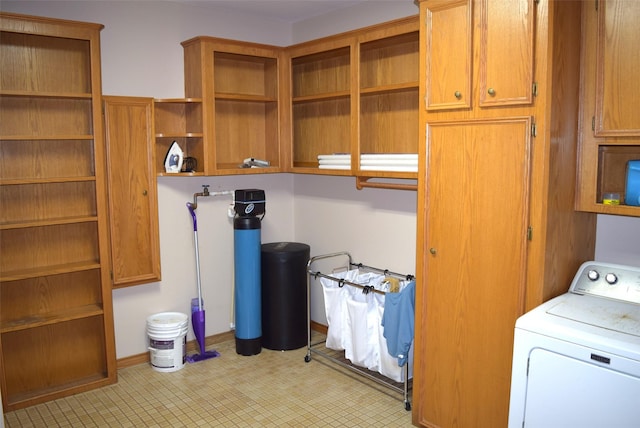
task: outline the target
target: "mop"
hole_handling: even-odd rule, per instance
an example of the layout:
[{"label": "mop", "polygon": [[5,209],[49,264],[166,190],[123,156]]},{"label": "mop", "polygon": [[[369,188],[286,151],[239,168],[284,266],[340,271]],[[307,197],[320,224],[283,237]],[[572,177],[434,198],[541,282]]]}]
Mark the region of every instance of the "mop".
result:
[{"label": "mop", "polygon": [[197,278],[198,304],[197,309],[192,306],[192,325],[195,336],[199,346],[200,354],[187,355],[186,359],[190,363],[201,361],[212,358],[218,357],[220,355],[216,350],[205,351],[205,313],[203,306],[199,257],[197,226],[197,222],[195,210],[196,208],[195,204],[187,202],[187,207],[192,217],[193,222],[194,238],[195,254]]}]

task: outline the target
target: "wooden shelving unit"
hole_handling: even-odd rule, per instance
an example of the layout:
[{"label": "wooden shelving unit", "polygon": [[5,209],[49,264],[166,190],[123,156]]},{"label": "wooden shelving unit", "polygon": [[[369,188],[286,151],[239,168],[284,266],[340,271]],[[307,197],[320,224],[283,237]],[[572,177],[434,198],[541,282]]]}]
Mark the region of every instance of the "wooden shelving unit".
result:
[{"label": "wooden shelving unit", "polygon": [[[292,166],[294,171],[298,168],[314,168],[314,172],[319,172],[317,155],[333,153],[351,153],[351,87],[350,82],[352,45],[346,39],[340,46],[327,48],[322,42],[289,51],[291,58],[292,106]],[[335,170],[325,172],[337,175],[348,173]],[[319,50],[318,52],[301,53],[310,50]]]},{"label": "wooden shelving unit", "polygon": [[[361,166],[360,154],[418,154],[419,34],[418,17],[414,16],[296,45],[286,49],[291,77],[291,168],[292,172],[337,175],[353,175],[358,177],[358,187],[383,187],[381,183],[371,186],[366,182],[371,178],[396,178],[415,179],[418,172],[389,171],[385,168],[365,171]],[[347,154],[351,155],[351,164],[335,169],[320,168],[318,155]],[[392,189],[415,189],[415,186],[391,185]]]},{"label": "wooden shelving unit", "polygon": [[[183,42],[185,61],[185,95],[202,101],[202,147],[194,151],[194,157],[202,164],[205,175],[220,175],[280,172],[280,129],[280,75],[279,68],[281,48],[266,45],[202,36]],[[270,166],[265,168],[242,168],[243,160],[253,158],[269,161]]]},{"label": "wooden shelving unit", "polygon": [[0,372],[4,409],[11,410],[116,382],[115,351],[109,269],[104,158],[100,100],[101,96],[99,42],[101,25],[0,13],[0,111],[2,118],[0,126],[0,275],[0,350],[2,361]]},{"label": "wooden shelving unit", "polygon": [[203,128],[203,107],[201,98],[177,98],[175,99],[154,99],[154,120],[156,144],[156,163],[155,168],[158,175],[176,175],[175,173],[167,174],[164,167],[165,157],[172,143],[176,141],[183,151],[185,157],[194,157],[198,162],[195,172],[178,173],[178,175],[185,175],[189,176],[204,175],[204,166],[205,152]]}]

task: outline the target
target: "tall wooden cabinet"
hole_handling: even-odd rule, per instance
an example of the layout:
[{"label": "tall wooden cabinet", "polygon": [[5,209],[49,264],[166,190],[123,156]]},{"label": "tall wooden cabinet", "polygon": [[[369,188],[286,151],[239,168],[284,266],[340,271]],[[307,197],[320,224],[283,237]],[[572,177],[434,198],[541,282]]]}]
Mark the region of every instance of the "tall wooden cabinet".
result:
[{"label": "tall wooden cabinet", "polygon": [[[640,2],[620,0],[585,1],[583,17],[583,36],[582,53],[583,59],[582,80],[581,126],[577,208],[584,211],[640,217],[640,206],[625,205],[626,168],[628,160],[640,160],[640,115],[637,108],[637,102],[640,98],[640,80],[637,73],[640,68],[640,50],[638,44],[640,33],[637,23],[640,18]],[[621,200],[621,205],[603,205],[603,194],[608,192],[619,193]]]},{"label": "tall wooden cabinet", "polygon": [[519,315],[566,291],[580,263],[593,257],[595,237],[595,216],[574,211],[578,121],[580,18],[581,2],[518,0],[426,0],[421,2],[420,129],[426,131],[420,144],[420,171],[418,185],[417,276],[413,424],[430,427],[498,427],[507,425],[514,324]]},{"label": "tall wooden cabinet", "polygon": [[0,18],[0,272],[0,352],[2,359],[0,373],[4,410],[10,410],[116,382],[116,368],[109,266],[108,229],[106,211],[105,164],[101,111],[100,49],[99,40],[101,25],[1,13]]}]

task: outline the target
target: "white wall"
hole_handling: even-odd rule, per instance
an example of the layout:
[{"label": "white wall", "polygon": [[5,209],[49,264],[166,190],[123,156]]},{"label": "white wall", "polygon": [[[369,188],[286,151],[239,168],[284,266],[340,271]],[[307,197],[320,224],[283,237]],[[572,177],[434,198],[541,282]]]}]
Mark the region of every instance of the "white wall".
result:
[{"label": "white wall", "polygon": [[[384,189],[356,189],[354,178],[324,176],[320,177],[297,175],[294,180],[295,201],[294,205],[295,233],[297,240],[310,244],[312,256],[345,251],[350,253],[354,262],[376,267],[404,274],[415,274],[416,192]],[[344,265],[346,257],[339,257],[313,264],[313,269],[329,275],[332,268]],[[312,319],[326,325],[326,319],[323,305],[314,305],[311,311]],[[323,302],[321,285],[313,280],[310,294],[312,302]]]},{"label": "white wall", "polygon": [[[262,228],[262,242],[295,241],[310,244],[312,255],[345,250],[350,251],[356,261],[401,272],[413,273],[415,266],[415,192],[374,189],[355,190],[354,178],[304,175],[277,174],[273,175],[158,179],[162,276],[162,282],[113,291],[117,357],[121,358],[146,352],[145,335],[145,318],[152,313],[177,310],[188,313],[190,301],[196,294],[196,284],[192,226],[185,204],[208,183],[211,191],[250,188],[266,189],[267,213]],[[106,25],[101,35],[103,94],[167,98],[183,96],[183,66],[181,42],[197,35],[208,35],[284,46],[417,13],[413,0],[371,1],[364,7],[351,8],[291,25],[282,22],[212,7],[196,7],[161,1],[3,1],[0,8],[5,11],[100,23]],[[211,335],[227,331],[232,317],[230,306],[233,272],[232,225],[226,215],[229,200],[225,197],[199,198],[197,212],[198,216],[202,279],[207,319],[206,334]],[[597,255],[599,259],[640,265],[640,219],[609,216],[599,216]],[[322,322],[324,318],[321,306],[313,309],[313,319]],[[315,302],[320,302],[316,287],[312,294]]]},{"label": "white wall", "polygon": [[640,266],[640,218],[632,217],[605,215],[599,215],[597,220],[598,224],[597,231],[595,259],[604,262],[623,264],[635,266]]}]

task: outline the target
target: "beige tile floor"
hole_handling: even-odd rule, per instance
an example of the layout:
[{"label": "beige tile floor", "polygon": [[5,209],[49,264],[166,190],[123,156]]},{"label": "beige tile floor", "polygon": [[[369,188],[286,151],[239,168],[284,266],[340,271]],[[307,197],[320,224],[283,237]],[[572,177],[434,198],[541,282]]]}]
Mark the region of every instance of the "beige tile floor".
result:
[{"label": "beige tile floor", "polygon": [[146,363],[118,370],[118,384],[4,414],[6,427],[275,427],[411,427],[411,412],[405,410],[401,395],[343,370],[315,355],[310,363],[305,363],[306,347],[289,351],[273,351],[265,349],[256,356],[240,356],[235,353],[235,342],[231,340],[208,348],[219,350],[221,357],[187,365],[179,371],[168,373],[155,371]]}]

